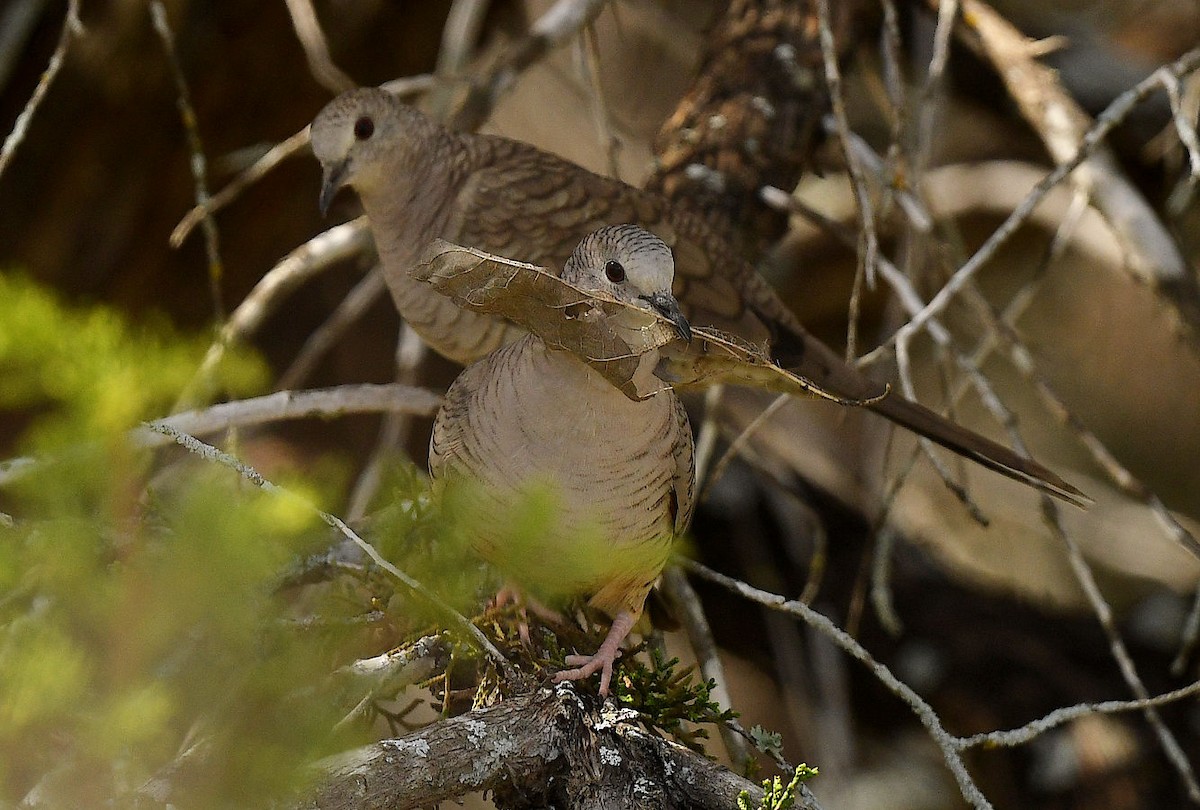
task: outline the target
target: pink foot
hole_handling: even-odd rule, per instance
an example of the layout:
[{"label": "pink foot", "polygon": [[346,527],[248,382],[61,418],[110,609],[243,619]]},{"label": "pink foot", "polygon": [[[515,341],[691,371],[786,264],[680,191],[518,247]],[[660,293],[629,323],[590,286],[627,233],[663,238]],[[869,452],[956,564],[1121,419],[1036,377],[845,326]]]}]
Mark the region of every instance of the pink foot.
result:
[{"label": "pink foot", "polygon": [[545,606],[535,599],[522,593],[519,589],[511,585],[506,585],[500,589],[490,603],[491,609],[499,609],[511,604],[517,606],[518,616],[518,634],[523,643],[528,646],[531,642],[527,616],[527,610],[548,623],[564,624],[565,620],[561,614]]},{"label": "pink foot", "polygon": [[558,672],[554,677],[554,682],[583,680],[597,671],[601,671],[599,694],[602,698],[607,696],[613,668],[616,660],[621,654],[620,646],[636,622],[636,617],[627,611],[621,611],[615,618],[611,627],[602,644],[595,654],[590,656],[570,655],[565,658],[567,665],[575,668]]}]

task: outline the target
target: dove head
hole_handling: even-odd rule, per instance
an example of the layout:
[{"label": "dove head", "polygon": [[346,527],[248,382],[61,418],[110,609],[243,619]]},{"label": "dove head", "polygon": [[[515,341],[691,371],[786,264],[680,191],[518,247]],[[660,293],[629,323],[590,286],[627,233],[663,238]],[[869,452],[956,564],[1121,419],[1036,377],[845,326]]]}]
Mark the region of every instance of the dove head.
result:
[{"label": "dove head", "polygon": [[438,129],[427,117],[386,91],[378,88],[359,88],[340,95],[327,104],[312,122],[310,133],[312,150],[325,171],[319,203],[324,214],[337,191],[344,186],[352,186],[363,199],[402,179],[401,174],[417,165],[423,151],[428,151],[428,140]]},{"label": "dove head", "polygon": [[602,292],[624,302],[659,314],[671,321],[682,340],[689,341],[691,337],[690,326],[672,292],[674,265],[671,249],[658,237],[635,225],[605,226],[584,238],[566,262],[562,279],[588,292]]}]

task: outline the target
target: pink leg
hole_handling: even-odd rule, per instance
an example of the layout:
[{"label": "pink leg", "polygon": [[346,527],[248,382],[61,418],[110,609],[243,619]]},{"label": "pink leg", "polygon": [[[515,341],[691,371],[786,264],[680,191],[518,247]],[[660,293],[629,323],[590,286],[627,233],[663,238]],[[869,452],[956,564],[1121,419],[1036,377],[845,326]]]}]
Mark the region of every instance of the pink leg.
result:
[{"label": "pink leg", "polygon": [[613,668],[616,659],[620,654],[620,645],[632,629],[636,621],[636,617],[628,611],[621,610],[616,616],[608,633],[597,652],[591,656],[570,655],[566,657],[566,664],[577,668],[561,671],[554,676],[554,682],[582,680],[601,669],[601,678],[599,691],[600,697],[607,697]]}]

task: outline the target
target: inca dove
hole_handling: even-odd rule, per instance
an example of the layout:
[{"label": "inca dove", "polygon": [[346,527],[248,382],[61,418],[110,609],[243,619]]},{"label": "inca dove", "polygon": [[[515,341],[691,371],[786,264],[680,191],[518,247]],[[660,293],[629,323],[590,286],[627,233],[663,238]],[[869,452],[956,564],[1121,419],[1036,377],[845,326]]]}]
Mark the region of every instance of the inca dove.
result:
[{"label": "inca dove", "polygon": [[[458,479],[473,482],[485,513],[493,516],[473,540],[481,554],[535,593],[586,594],[592,605],[613,616],[612,628],[594,656],[569,656],[567,664],[579,667],[557,674],[557,680],[580,679],[602,669],[600,692],[605,695],[619,646],[641,614],[647,594],[667,559],[673,538],[686,529],[692,512],[694,477],[692,436],[685,410],[671,388],[652,379],[656,358],[651,350],[640,368],[640,387],[659,391],[641,402],[630,399],[574,354],[548,348],[537,335],[527,334],[468,367],[451,386],[434,424],[429,453],[430,475],[439,482]],[[689,327],[670,291],[673,272],[671,251],[661,240],[634,225],[606,227],[584,238],[565,264],[563,278],[588,291],[600,291],[645,310],[652,308],[672,320],[686,340]],[[551,484],[558,508],[554,525],[543,529],[522,548],[510,548],[500,520],[531,486]],[[632,313],[633,321],[617,327],[634,331],[652,319]],[[581,547],[594,537],[594,548]]]},{"label": "inca dove", "polygon": [[661,238],[673,249],[677,271],[673,290],[690,322],[732,333],[754,344],[768,343],[779,362],[833,394],[849,400],[868,401],[867,407],[895,422],[993,470],[1078,504],[1082,493],[1043,466],[893,393],[880,398],[887,388],[849,367],[830,349],[807,333],[793,314],[723,235],[704,219],[617,180],[598,176],[557,156],[506,138],[450,132],[381,89],[361,88],[336,97],[319,114],[311,126],[312,149],[325,170],[320,202],[324,210],[338,189],[349,184],[357,192],[368,217],[383,264],[387,284],[402,316],[437,352],[466,364],[513,340],[521,331],[511,323],[462,309],[409,276],[408,271],[434,237],[527,262],[558,269],[585,235],[606,224],[637,223]]}]

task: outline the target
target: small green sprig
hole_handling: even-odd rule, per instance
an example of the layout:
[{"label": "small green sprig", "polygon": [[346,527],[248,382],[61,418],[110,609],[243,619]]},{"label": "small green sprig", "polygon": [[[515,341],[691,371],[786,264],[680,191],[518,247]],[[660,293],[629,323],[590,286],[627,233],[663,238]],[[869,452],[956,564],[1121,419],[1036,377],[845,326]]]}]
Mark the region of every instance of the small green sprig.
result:
[{"label": "small green sprig", "polygon": [[716,687],[715,681],[696,681],[693,677],[696,667],[692,665],[678,670],[679,658],[665,660],[658,648],[650,647],[651,664],[647,666],[628,653],[623,659],[618,678],[614,679],[616,699],[620,704],[637,712],[639,721],[648,731],[666,733],[693,750],[704,753],[702,740],[709,738],[707,730],[685,726],[706,723],[723,724],[735,718],[737,713],[721,707],[710,695]]},{"label": "small green sprig", "polygon": [[796,769],[791,781],[784,786],[779,776],[763,781],[764,794],[757,805],[753,804],[748,791],[742,791],[737,798],[737,810],[786,810],[796,805],[796,794],[801,784],[818,775],[818,769],[801,763]]}]

